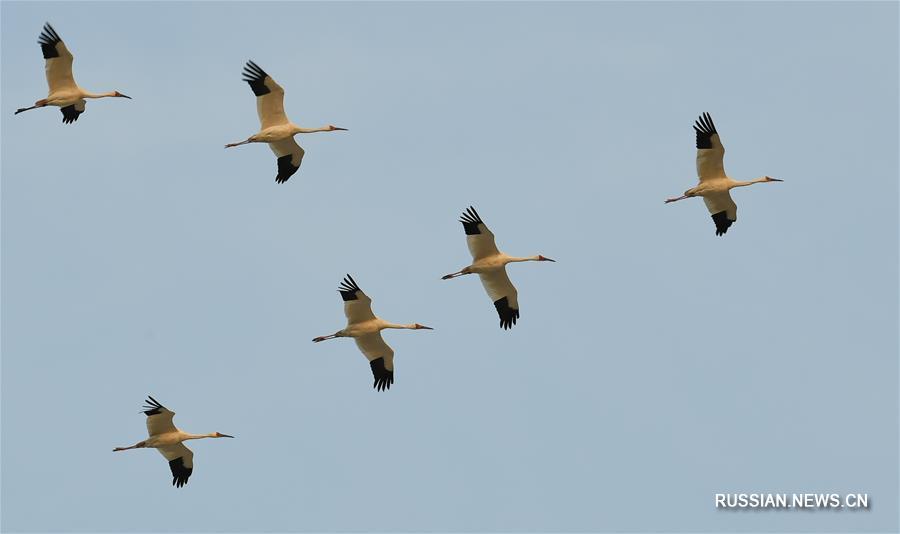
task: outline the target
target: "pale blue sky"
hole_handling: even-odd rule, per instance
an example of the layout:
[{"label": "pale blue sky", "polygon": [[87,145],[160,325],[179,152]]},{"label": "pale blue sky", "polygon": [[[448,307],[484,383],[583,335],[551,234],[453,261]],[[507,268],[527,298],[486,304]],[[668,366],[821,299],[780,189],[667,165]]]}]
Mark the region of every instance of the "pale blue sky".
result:
[{"label": "pale blue sky", "polygon": [[[898,527],[898,3],[633,3],[3,3],[2,9],[2,530],[7,531],[896,531]],[[257,131],[254,100],[239,71],[251,57],[286,87],[286,111],[301,126],[335,124],[351,131],[302,137],[304,166],[285,186],[274,184],[275,159],[266,146],[221,147]],[[504,333],[478,279],[438,280],[470,261],[458,215],[472,203],[511,255],[545,254],[559,263],[510,266],[520,296],[521,321]],[[373,392],[369,367],[351,340],[310,343],[345,324],[336,285],[348,271],[373,299],[375,312],[387,320],[432,325],[434,332],[387,332],[396,353],[396,383],[388,394]],[[736,191],[740,220],[720,239],[701,200],[662,203],[695,184],[693,120],[703,111],[711,112],[727,149],[726,168],[736,180],[768,175],[786,180]],[[50,20],[75,55],[75,79],[91,91],[120,90],[134,100],[97,100],[74,125],[63,125],[58,109],[12,112],[47,95],[37,33]],[[109,452],[146,436],[140,404],[148,392],[177,412],[176,424],[188,431],[233,433],[237,439],[194,441],[195,472],[185,489],[173,489],[167,464],[155,451]],[[873,507],[867,512],[715,511],[714,492],[869,492]]]}]

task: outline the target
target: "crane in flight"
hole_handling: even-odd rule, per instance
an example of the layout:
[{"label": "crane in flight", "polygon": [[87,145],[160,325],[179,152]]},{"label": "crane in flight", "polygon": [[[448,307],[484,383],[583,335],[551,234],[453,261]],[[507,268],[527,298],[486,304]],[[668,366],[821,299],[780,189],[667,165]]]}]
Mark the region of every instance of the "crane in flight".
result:
[{"label": "crane in flight", "polygon": [[73,123],[85,111],[86,99],[96,99],[109,97],[132,98],[116,91],[112,91],[104,93],[93,93],[85,90],[76,84],[72,72],[73,56],[52,26],[46,22],[38,39],[45,61],[45,72],[49,90],[47,98],[39,100],[32,106],[18,109],[15,114],[30,110],[47,106],[55,106],[60,108],[63,117],[62,122],[68,124]]},{"label": "crane in flight", "polygon": [[291,122],[286,115],[283,107],[284,89],[270,76],[251,60],[246,63],[243,73],[243,80],[247,82],[257,99],[257,110],[261,126],[259,132],[240,142],[226,144],[225,149],[250,143],[267,143],[275,154],[277,159],[277,168],[276,183],[284,183],[299,169],[305,152],[292,137],[299,133],[344,131],[348,129],[329,125],[318,128],[302,128]]},{"label": "crane in flight", "polygon": [[406,325],[390,323],[375,316],[371,307],[371,299],[359,287],[352,277],[347,273],[338,290],[344,302],[344,311],[347,318],[347,326],[334,334],[316,337],[312,341],[317,343],[330,339],[342,337],[352,337],[363,354],[369,361],[374,379],[373,387],[380,392],[390,388],[394,381],[394,365],[393,360],[394,352],[383,339],[380,332],[385,329],[433,330],[432,328],[416,323]]},{"label": "crane in flight", "polygon": [[457,272],[442,276],[443,281],[464,275],[477,273],[488,295],[493,302],[499,316],[501,329],[510,329],[516,322],[520,315],[516,289],[506,273],[506,265],[510,263],[532,261],[546,261],[555,262],[555,260],[539,255],[528,257],[513,257],[499,251],[495,243],[494,234],[490,231],[471,205],[461,216],[460,221],[463,225],[469,250],[473,258],[473,263]]},{"label": "crane in flight", "polygon": [[735,181],[725,174],[723,162],[725,150],[709,113],[703,113],[694,124],[697,152],[696,163],[700,184],[686,191],[681,197],[665,199],[665,204],[697,196],[702,196],[715,224],[717,236],[724,235],[728,229],[737,219],[737,207],[730,195],[730,189],[752,185],[757,183],[782,182],[782,180],[765,176],[748,181]]},{"label": "crane in flight", "polygon": [[172,485],[180,488],[185,485],[192,473],[193,467],[193,452],[182,443],[187,440],[207,438],[233,438],[233,436],[215,432],[207,434],[192,434],[184,432],[174,426],[173,419],[175,413],[163,406],[150,395],[142,412],[147,416],[146,423],[149,435],[148,439],[141,441],[130,447],[115,447],[112,452],[121,451],[138,448],[156,448],[168,461],[173,478]]}]

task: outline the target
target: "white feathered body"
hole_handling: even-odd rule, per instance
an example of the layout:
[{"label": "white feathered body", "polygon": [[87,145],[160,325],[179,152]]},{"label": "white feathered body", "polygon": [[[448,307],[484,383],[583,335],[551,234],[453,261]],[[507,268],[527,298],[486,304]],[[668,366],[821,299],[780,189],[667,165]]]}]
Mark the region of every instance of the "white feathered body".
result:
[{"label": "white feathered body", "polygon": [[348,321],[348,325],[341,331],[348,337],[352,337],[356,338],[371,334],[375,334],[386,328],[387,322],[377,317],[361,322],[352,323]]},{"label": "white feathered body", "polygon": [[505,266],[513,261],[514,258],[502,252],[489,256],[476,259],[473,262],[468,268],[469,271],[473,273],[488,273],[504,269]]},{"label": "white feathered body", "polygon": [[190,434],[184,432],[177,428],[174,432],[168,432],[150,436],[144,442],[146,447],[159,448],[178,444],[189,439]]},{"label": "white feathered body", "polygon": [[297,133],[298,127],[290,122],[266,127],[250,137],[251,142],[257,142],[272,143],[291,138]]}]

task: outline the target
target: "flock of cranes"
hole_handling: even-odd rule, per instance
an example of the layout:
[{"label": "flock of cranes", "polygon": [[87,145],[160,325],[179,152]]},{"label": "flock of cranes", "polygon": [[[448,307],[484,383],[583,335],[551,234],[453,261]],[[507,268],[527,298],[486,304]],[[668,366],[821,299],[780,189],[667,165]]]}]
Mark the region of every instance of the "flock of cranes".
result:
[{"label": "flock of cranes", "polygon": [[[252,143],[267,143],[276,155],[277,167],[276,183],[283,183],[298,171],[305,153],[293,138],[296,134],[347,130],[332,125],[316,128],[303,128],[291,122],[284,111],[284,89],[253,61],[247,61],[243,71],[243,78],[256,96],[260,130],[243,141],[226,144],[226,148]],[[518,257],[507,255],[497,248],[494,235],[471,205],[460,218],[472,258],[472,264],[441,278],[446,280],[470,274],[478,275],[498,314],[501,329],[511,329],[520,317],[518,293],[507,274],[506,267],[509,263],[535,261],[556,261],[541,255]],[[381,331],[387,329],[433,330],[418,323],[404,324],[391,323],[377,317],[372,310],[372,301],[348,273],[339,287],[348,325],[333,334],[313,338],[316,343],[340,337],[352,337],[370,365],[374,380],[373,387],[379,391],[389,390],[394,381],[394,351],[383,339]],[[730,189],[761,183],[781,181],[767,176],[746,182],[732,180],[725,173],[723,163],[724,149],[710,114],[705,113],[695,122],[698,184],[679,197],[666,199],[668,203],[698,196],[703,198],[715,224],[717,236],[724,235],[737,218],[737,207],[730,195]],[[131,98],[119,92],[93,93],[83,89],[75,83],[72,72],[73,56],[52,26],[46,23],[38,39],[45,61],[46,76],[49,89],[47,98],[39,100],[32,106],[18,109],[15,114],[48,106],[60,107],[65,124],[73,123],[85,110],[85,100],[112,97]],[[175,428],[173,421],[174,413],[150,396],[144,410],[149,437],[129,447],[116,447],[114,452],[140,448],[157,448],[169,463],[174,486],[181,487],[186,484],[193,470],[193,452],[183,444],[187,440],[207,438],[229,438],[234,437],[216,432],[205,434],[190,434]]]}]

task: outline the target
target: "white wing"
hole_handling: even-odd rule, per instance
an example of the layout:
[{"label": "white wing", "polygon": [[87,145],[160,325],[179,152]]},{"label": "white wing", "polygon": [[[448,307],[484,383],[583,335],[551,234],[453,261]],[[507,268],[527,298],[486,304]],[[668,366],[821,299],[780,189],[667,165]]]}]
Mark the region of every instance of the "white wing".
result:
[{"label": "white wing", "polygon": [[284,111],[283,105],[284,89],[270,76],[252,61],[248,61],[244,68],[244,81],[248,82],[257,98],[257,110],[262,130],[269,127],[289,122]]},{"label": "white wing", "polygon": [[726,178],[723,163],[725,150],[709,114],[705,112],[695,123],[697,153],[696,162],[698,176],[701,182],[712,179]]},{"label": "white wing", "polygon": [[721,235],[725,234],[730,226],[737,220],[737,207],[727,190],[723,192],[711,194],[702,196],[716,226],[716,234]]},{"label": "white wing", "polygon": [[38,42],[41,46],[43,55],[45,59],[45,72],[50,94],[62,90],[77,88],[72,72],[73,56],[56,32],[49,23],[45,23],[43,30],[39,37]]},{"label": "white wing", "polygon": [[348,321],[348,325],[364,322],[376,318],[371,308],[371,300],[359,287],[349,274],[344,279],[339,287],[339,291],[344,302],[344,311]]},{"label": "white wing", "polygon": [[292,137],[268,144],[275,154],[277,158],[278,173],[276,179],[276,183],[283,183],[296,173],[300,166],[305,152],[296,142],[293,137]]},{"label": "white wing", "polygon": [[499,251],[496,246],[494,235],[483,222],[480,217],[471,205],[461,217],[459,221],[463,224],[469,250],[474,260],[477,260],[499,254]]},{"label": "white wing", "polygon": [[394,380],[393,375],[394,368],[393,361],[394,352],[386,343],[379,332],[358,337],[355,338],[356,344],[369,361],[374,380],[373,387],[379,391],[389,389]]},{"label": "white wing", "polygon": [[193,457],[193,452],[182,443],[160,447],[156,449],[169,461],[170,470],[173,476],[173,485],[177,487],[181,487],[186,484],[192,472],[193,465],[192,461]]},{"label": "white wing", "polygon": [[146,409],[144,412],[147,416],[146,423],[149,435],[152,436],[173,432],[177,430],[173,422],[174,412],[166,408],[152,397],[148,397]]},{"label": "white wing", "polygon": [[366,357],[370,361],[380,358],[385,358],[386,362],[385,365],[389,370],[393,370],[393,361],[394,351],[386,343],[379,332],[354,338],[360,350]]},{"label": "white wing", "polygon": [[500,318],[500,326],[504,329],[509,329],[514,325],[519,317],[519,308],[517,298],[517,291],[511,282],[506,272],[505,267],[503,268],[483,273],[478,274],[488,295],[494,303],[496,309]]}]

